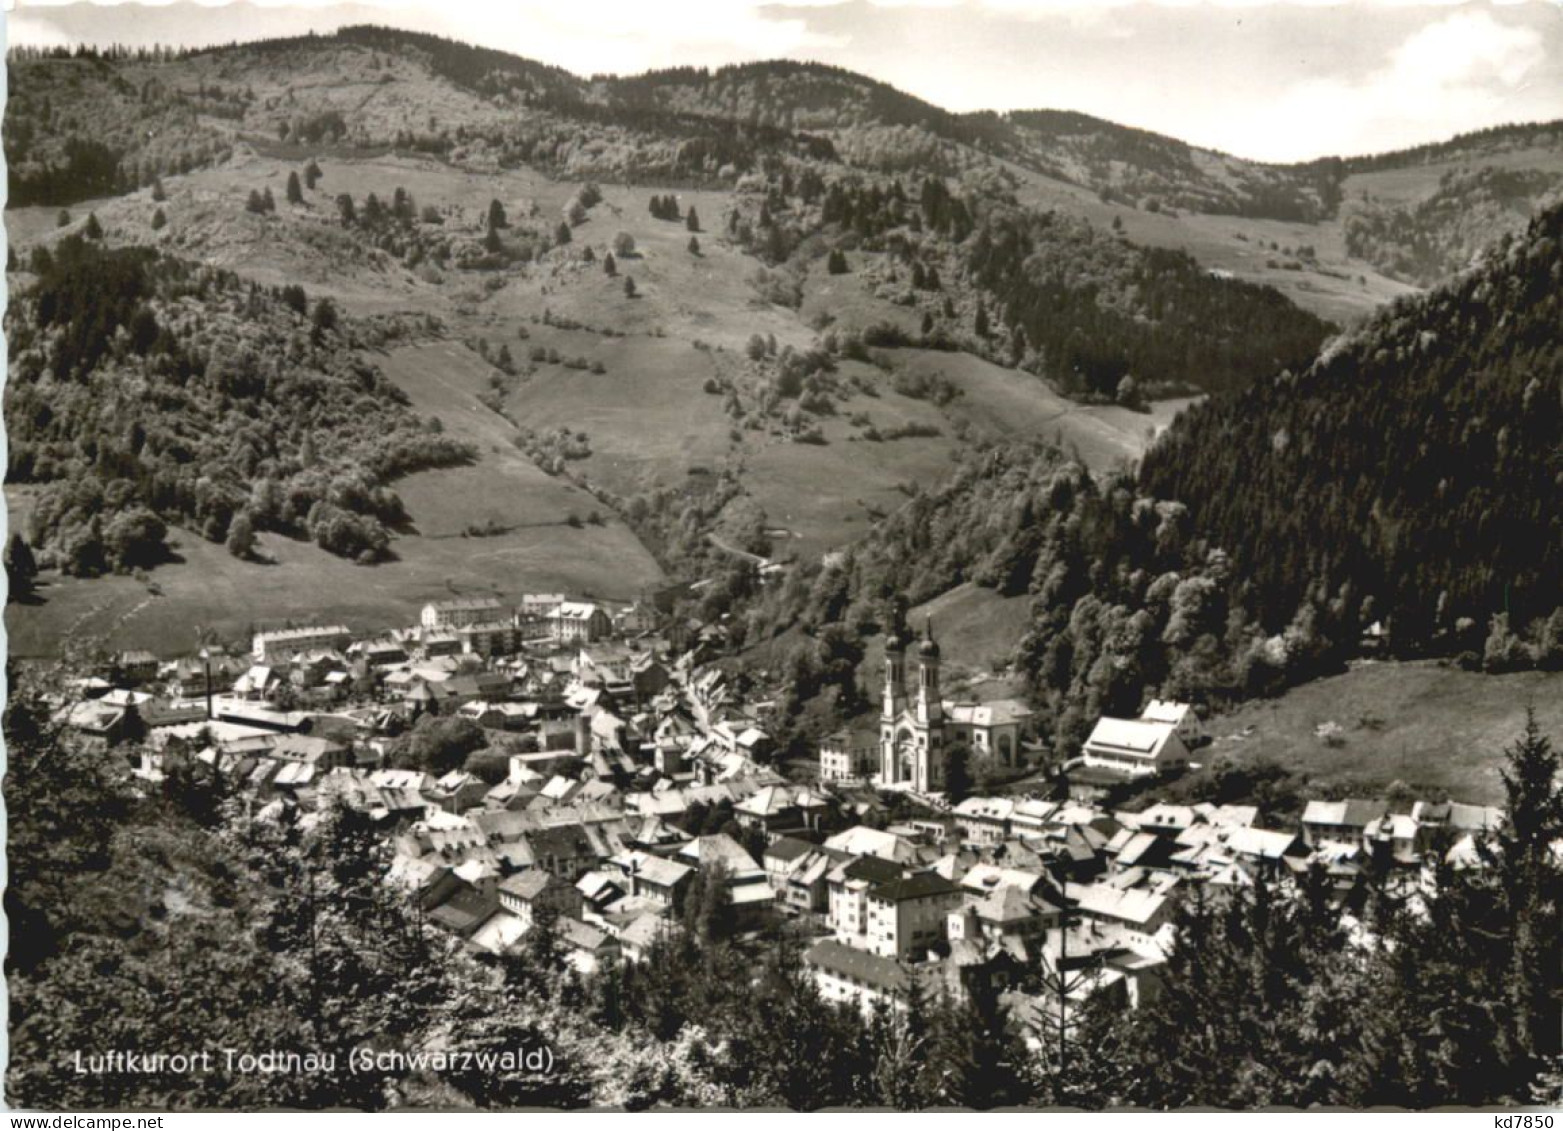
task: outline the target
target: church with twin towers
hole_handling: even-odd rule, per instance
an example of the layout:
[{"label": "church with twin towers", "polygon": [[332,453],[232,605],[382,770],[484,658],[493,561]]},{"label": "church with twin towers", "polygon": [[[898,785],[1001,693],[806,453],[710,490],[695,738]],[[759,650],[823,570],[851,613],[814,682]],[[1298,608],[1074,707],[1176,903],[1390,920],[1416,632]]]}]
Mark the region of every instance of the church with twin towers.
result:
[{"label": "church with twin towers", "polygon": [[885,644],[884,687],[881,723],[879,784],[922,792],[942,791],[945,777],[945,716],[939,681],[940,647],[933,637],[931,620],[915,649],[918,663],[916,697],[909,702],[906,684],[907,643],[898,631],[892,631]]},{"label": "church with twin towers", "polygon": [[[996,770],[1014,770],[1022,764],[1022,744],[1031,720],[1031,711],[1013,699],[979,702],[952,702],[944,700],[940,681],[941,649],[934,637],[930,619],[920,640],[913,643],[899,631],[892,631],[885,644],[883,700],[879,728],[879,756],[875,782],[882,787],[909,790],[920,793],[936,793],[944,791],[949,752],[957,743],[969,749],[971,758],[988,761]],[[908,687],[908,657],[916,658],[916,687]]]}]

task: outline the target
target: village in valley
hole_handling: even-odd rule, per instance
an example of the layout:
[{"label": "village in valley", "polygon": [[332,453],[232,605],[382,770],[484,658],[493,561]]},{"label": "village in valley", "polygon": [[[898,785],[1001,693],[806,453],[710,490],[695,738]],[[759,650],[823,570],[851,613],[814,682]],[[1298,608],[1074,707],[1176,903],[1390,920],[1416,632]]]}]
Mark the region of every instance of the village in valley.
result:
[{"label": "village in valley", "polygon": [[[327,3],[45,7],[8,26],[5,497],[6,1104],[40,1110],[985,1109],[1402,1110],[1563,1105],[1563,202],[1563,114],[1562,25],[1536,5],[1253,5],[1112,4],[1111,20],[987,1],[755,4],[748,13],[582,12],[579,51],[554,50],[535,10],[409,2],[391,27]],[[294,1056],[341,1070],[174,1072],[165,1058],[214,1050]],[[1426,112],[1362,131],[1337,89]],[[1306,124],[1295,92],[1330,95]],[[1438,118],[1467,81],[1471,113]]]},{"label": "village in valley", "polygon": [[[1321,882],[1330,905],[1353,929],[1369,888],[1388,884],[1411,896],[1439,866],[1481,867],[1477,842],[1501,824],[1501,810],[1443,799],[1313,799],[1291,827],[1264,827],[1256,805],[1144,803],[1136,810],[1109,806],[1116,787],[1178,776],[1196,766],[1211,738],[1189,704],[1152,699],[1137,718],[1100,718],[1080,750],[1055,751],[1036,741],[1028,708],[1014,698],[962,703],[943,698],[935,625],[891,633],[884,645],[880,718],[821,741],[816,767],[784,765],[766,723],[775,703],[742,696],[716,659],[720,630],[664,614],[653,600],[615,605],[530,593],[514,606],[488,596],[431,601],[407,628],[367,635],[333,624],[257,631],[248,654],[211,644],[174,660],[124,651],[70,685],[58,719],[86,747],[129,754],[140,787],[155,793],[175,762],[198,762],[230,785],[247,821],[305,827],[336,806],[369,817],[391,857],[385,880],[476,956],[516,953],[531,932],[551,932],[579,975],[654,957],[656,943],[688,929],[688,904],[715,900],[727,938],[795,938],[823,999],[897,1009],[915,992],[957,1001],[977,987],[1002,997],[1035,1047],[1069,1030],[1073,1009],[1094,998],[1133,1011],[1162,991],[1179,903],[1265,885],[1296,893]],[[971,792],[969,759],[979,759],[1009,785],[993,796]],[[397,741],[422,742],[423,767],[392,764]]]}]

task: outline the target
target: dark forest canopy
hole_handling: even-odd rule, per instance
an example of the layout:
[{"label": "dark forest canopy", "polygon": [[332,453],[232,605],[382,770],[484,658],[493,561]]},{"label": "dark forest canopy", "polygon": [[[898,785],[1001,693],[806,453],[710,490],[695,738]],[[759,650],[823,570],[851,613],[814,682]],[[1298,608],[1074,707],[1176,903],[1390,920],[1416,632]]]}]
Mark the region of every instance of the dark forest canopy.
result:
[{"label": "dark forest canopy", "polygon": [[1334,592],[1348,581],[1404,641],[1425,641],[1468,618],[1483,626],[1492,615],[1506,612],[1515,626],[1550,615],[1558,604],[1563,565],[1563,286],[1563,206],[1537,216],[1524,237],[1496,250],[1491,265],[1423,297],[1398,301],[1357,332],[1335,343],[1307,370],[1190,410],[1144,458],[1141,485],[1150,495],[1184,501],[1195,529],[1231,554],[1234,567],[1262,597],[1264,619],[1272,623],[1312,592]]},{"label": "dark forest canopy", "polygon": [[1046,370],[1068,391],[1111,398],[1127,375],[1151,390],[1194,389],[1217,391],[1239,388],[1283,368],[1305,365],[1332,327],[1299,308],[1273,288],[1214,276],[1184,252],[1140,247],[1107,237],[1087,224],[1054,214],[998,214],[978,230],[966,252],[975,281],[989,291],[1007,323],[1024,331],[1027,342],[1043,352]]}]

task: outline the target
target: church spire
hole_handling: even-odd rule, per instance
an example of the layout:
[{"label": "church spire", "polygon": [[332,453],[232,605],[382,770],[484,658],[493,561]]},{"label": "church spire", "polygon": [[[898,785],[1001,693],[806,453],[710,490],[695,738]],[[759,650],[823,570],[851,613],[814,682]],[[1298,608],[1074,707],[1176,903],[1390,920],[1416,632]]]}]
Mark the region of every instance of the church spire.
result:
[{"label": "church spire", "polygon": [[883,699],[883,717],[888,721],[899,717],[905,707],[905,644],[899,628],[891,629],[885,644],[885,681]]},{"label": "church spire", "polygon": [[931,616],[926,622],[924,638],[918,649],[919,663],[919,677],[916,710],[919,721],[927,725],[936,725],[942,722],[942,701],[939,683],[940,648],[933,636]]}]

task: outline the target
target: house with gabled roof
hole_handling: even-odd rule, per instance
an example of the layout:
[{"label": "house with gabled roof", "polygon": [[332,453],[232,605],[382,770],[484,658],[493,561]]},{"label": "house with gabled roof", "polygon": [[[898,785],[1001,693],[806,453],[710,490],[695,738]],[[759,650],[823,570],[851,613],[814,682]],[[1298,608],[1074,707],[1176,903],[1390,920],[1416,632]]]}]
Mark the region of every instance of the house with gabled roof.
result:
[{"label": "house with gabled roof", "polygon": [[271,665],[284,663],[298,652],[321,648],[341,651],[351,643],[352,633],[343,625],[308,626],[259,632],[252,639],[252,656],[258,664]]},{"label": "house with gabled roof", "polygon": [[966,841],[980,845],[993,845],[1001,843],[1008,835],[1016,803],[1013,799],[1000,797],[968,797],[954,808],[954,817]]},{"label": "house with gabled roof", "polygon": [[1418,846],[1420,851],[1426,852],[1441,835],[1456,841],[1465,837],[1482,837],[1491,834],[1502,826],[1505,816],[1502,808],[1467,804],[1455,801],[1437,803],[1418,801],[1412,807],[1411,816],[1418,826]]},{"label": "house with gabled roof", "polygon": [[1097,723],[1082,749],[1083,766],[1129,777],[1152,775],[1186,767],[1190,754],[1173,724],[1103,717]]},{"label": "house with gabled roof", "polygon": [[1178,889],[1178,879],[1168,876],[1149,878],[1142,872],[1127,872],[1110,880],[1086,884],[1066,884],[1065,893],[1081,917],[1131,946],[1161,952],[1168,942]]},{"label": "house with gabled roof", "polygon": [[1223,847],[1236,863],[1252,875],[1273,878],[1282,874],[1289,864],[1296,864],[1306,861],[1310,850],[1296,833],[1256,828],[1244,827],[1225,831],[1222,840]]},{"label": "house with gabled roof", "polygon": [[864,949],[847,945],[836,939],[820,939],[805,953],[804,963],[826,1001],[857,1004],[866,1013],[881,1004],[904,1010],[912,978],[922,979],[931,997],[937,994],[939,975],[937,968],[912,966]]},{"label": "house with gabled roof", "polygon": [[1110,870],[1116,873],[1135,868],[1163,871],[1172,871],[1176,857],[1188,847],[1171,837],[1150,832],[1125,829],[1109,843]]},{"label": "house with gabled roof", "polygon": [[620,942],[600,926],[586,922],[575,916],[567,916],[558,920],[557,929],[559,940],[564,947],[566,959],[575,970],[584,976],[592,975],[608,961],[619,958],[621,951]]},{"label": "house with gabled roof", "polygon": [[468,939],[478,931],[488,919],[498,911],[498,900],[492,893],[486,893],[456,877],[452,871],[455,882],[441,893],[444,897],[431,905],[425,904],[427,919],[463,939]]},{"label": "house with gabled roof", "polygon": [[63,720],[67,729],[72,732],[83,748],[91,750],[104,750],[125,740],[131,729],[128,719],[135,708],[113,706],[97,700],[86,700],[75,704],[65,711]]},{"label": "house with gabled roof", "polygon": [[522,834],[518,839],[526,843],[538,867],[573,883],[581,875],[595,866],[600,856],[599,846],[580,823],[550,827],[542,827]]},{"label": "house with gabled roof", "polygon": [[564,601],[553,608],[547,617],[555,640],[567,643],[587,643],[608,638],[613,632],[612,620],[602,607],[592,602]]},{"label": "house with gabled roof", "polygon": [[147,650],[125,650],[116,655],[111,663],[111,667],[121,683],[130,686],[137,686],[154,681],[158,677],[159,663],[157,657]]},{"label": "house with gabled roof", "polygon": [[1360,844],[1368,824],[1384,813],[1386,807],[1383,801],[1352,798],[1338,801],[1311,800],[1306,805],[1301,820],[1305,842],[1311,849],[1326,841],[1336,841],[1351,844]]},{"label": "house with gabled roof", "polygon": [[617,869],[627,882],[629,895],[650,900],[662,907],[674,907],[693,882],[697,869],[689,863],[668,859],[640,851],[632,851],[609,858],[608,864]]},{"label": "house with gabled roof", "polygon": [[832,733],[821,741],[820,754],[820,776],[822,781],[868,780],[877,774],[880,754],[878,729],[849,728]]},{"label": "house with gabled roof", "polygon": [[913,864],[918,858],[917,846],[911,841],[888,832],[862,825],[858,825],[831,836],[824,842],[826,847],[847,853],[853,856],[875,856],[900,864]]},{"label": "house with gabled roof", "polygon": [[740,826],[747,829],[758,829],[770,835],[780,835],[786,832],[809,829],[818,829],[829,805],[822,797],[805,787],[784,785],[766,785],[748,797],[736,803],[734,809],[735,818]]},{"label": "house with gabled roof", "polygon": [[426,794],[430,801],[448,812],[458,814],[482,805],[490,787],[481,779],[463,770],[452,770],[435,781]]},{"label": "house with gabled roof", "polygon": [[1185,746],[1191,749],[1203,739],[1203,729],[1200,719],[1190,704],[1168,700],[1152,699],[1141,712],[1140,719],[1150,722],[1171,725]]},{"label": "house with gabled roof", "polygon": [[618,942],[622,955],[626,961],[637,963],[644,962],[658,942],[677,937],[682,931],[678,923],[659,913],[640,911],[641,912],[609,913],[603,917],[603,926],[606,932]]},{"label": "house with gabled roof", "polygon": [[524,930],[529,930],[535,922],[539,909],[547,907],[562,916],[579,915],[584,902],[583,895],[574,884],[542,869],[533,869],[502,879],[497,888],[499,904],[520,918]]},{"label": "house with gabled roof", "polygon": [[1045,937],[1047,931],[1062,923],[1062,908],[1056,891],[1049,885],[1039,885],[1033,892],[1014,886],[1002,886],[975,897],[968,896],[964,905],[951,910],[947,915],[946,934],[952,944],[962,941],[1018,944],[1022,956],[1030,955],[1032,947]]}]

